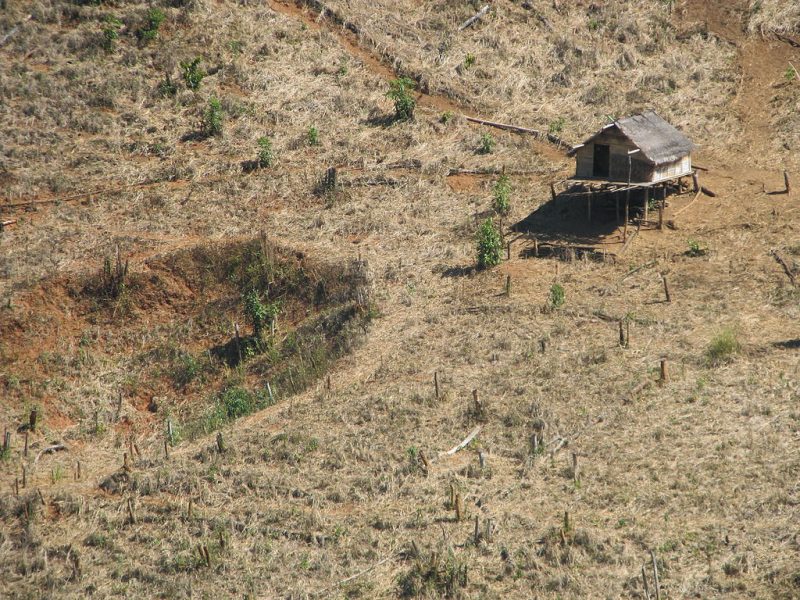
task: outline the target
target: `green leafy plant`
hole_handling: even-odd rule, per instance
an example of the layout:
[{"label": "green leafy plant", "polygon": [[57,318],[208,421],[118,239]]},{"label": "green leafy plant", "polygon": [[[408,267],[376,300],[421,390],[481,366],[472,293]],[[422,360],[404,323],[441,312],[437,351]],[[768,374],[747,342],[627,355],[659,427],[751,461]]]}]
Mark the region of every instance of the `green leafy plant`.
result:
[{"label": "green leafy plant", "polygon": [[319,145],[319,132],[316,126],[313,125],[308,128],[307,136],[309,145],[315,146]]},{"label": "green leafy plant", "polygon": [[549,125],[549,133],[553,134],[557,134],[562,132],[564,128],[566,121],[564,117],[559,117],[553,121]]},{"label": "green leafy plant", "polygon": [[106,25],[102,31],[102,45],[105,50],[110,53],[114,51],[119,35],[119,31],[123,25],[122,21],[112,16],[108,16],[106,19]]},{"label": "green leafy plant", "polygon": [[264,328],[268,326],[273,322],[279,311],[279,302],[263,302],[259,293],[255,290],[251,290],[244,296],[244,306],[246,315],[253,327],[255,337],[260,340],[263,336]]},{"label": "green leafy plant", "polygon": [[164,80],[159,83],[158,90],[158,94],[162,97],[174,97],[177,92],[177,87],[172,80],[170,75],[166,74]]},{"label": "green leafy plant", "polygon": [[726,328],[717,334],[711,341],[707,350],[707,357],[710,363],[715,365],[730,361],[734,355],[738,353],[741,347],[734,330],[730,328]]},{"label": "green leafy plant", "polygon": [[258,154],[258,166],[261,168],[266,168],[272,166],[274,162],[274,152],[272,146],[272,142],[270,138],[266,136],[262,136],[256,141],[259,149]]},{"label": "green leafy plant", "polygon": [[151,8],[147,13],[143,27],[138,32],[139,39],[143,41],[150,41],[156,38],[160,27],[166,18],[165,12],[157,8]]},{"label": "green leafy plant", "polygon": [[223,112],[221,103],[217,98],[212,96],[209,100],[204,114],[203,123],[203,130],[206,136],[219,136],[222,134],[223,124]]},{"label": "green leafy plant", "polygon": [[396,120],[409,120],[413,118],[416,102],[411,92],[415,89],[415,83],[410,79],[406,77],[401,77],[390,82],[390,89],[385,95],[394,102],[395,116]]},{"label": "green leafy plant", "polygon": [[492,153],[496,144],[495,140],[491,134],[487,133],[483,133],[480,138],[479,142],[478,151],[481,154],[488,154]]},{"label": "green leafy plant", "polygon": [[454,116],[453,112],[451,111],[444,111],[440,116],[440,122],[444,124],[446,124],[452,120]]},{"label": "green leafy plant", "polygon": [[493,187],[493,208],[496,213],[502,215],[507,215],[510,211],[510,201],[511,187],[508,175],[502,174]]},{"label": "green leafy plant", "polygon": [[502,244],[500,232],[497,227],[491,219],[486,219],[479,228],[476,236],[477,246],[477,259],[478,267],[482,269],[491,267],[500,263],[501,258]]},{"label": "green leafy plant", "polygon": [[467,53],[464,60],[464,68],[467,69],[471,68],[475,64],[476,60],[476,56],[472,53]]},{"label": "green leafy plant", "polygon": [[554,283],[550,289],[550,306],[553,308],[558,308],[564,305],[565,301],[565,291],[563,287],[558,283]]},{"label": "green leafy plant", "polygon": [[206,74],[200,70],[198,66],[201,61],[201,57],[197,57],[190,61],[182,61],[180,65],[187,88],[194,91],[198,90],[202,81]]},{"label": "green leafy plant", "polygon": [[700,244],[699,242],[693,239],[689,239],[687,242],[689,247],[686,253],[689,257],[697,257],[707,255],[708,249]]},{"label": "green leafy plant", "polygon": [[790,65],[786,70],[784,74],[785,79],[789,82],[791,82],[797,79],[798,78],[798,74],[794,67]]}]

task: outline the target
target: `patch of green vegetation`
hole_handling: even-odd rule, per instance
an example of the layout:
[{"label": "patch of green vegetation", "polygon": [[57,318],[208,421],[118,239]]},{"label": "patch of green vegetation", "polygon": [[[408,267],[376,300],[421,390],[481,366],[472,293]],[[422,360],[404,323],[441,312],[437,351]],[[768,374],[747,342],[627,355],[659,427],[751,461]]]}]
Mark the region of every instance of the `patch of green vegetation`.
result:
[{"label": "patch of green vegetation", "polygon": [[416,101],[411,93],[415,88],[414,81],[406,77],[400,77],[390,82],[390,88],[385,95],[394,102],[395,116],[395,120],[409,120],[413,118],[416,105]]},{"label": "patch of green vegetation", "polygon": [[155,39],[158,35],[159,28],[165,20],[166,16],[164,12],[157,8],[152,8],[148,10],[145,18],[145,22],[136,34],[140,40],[146,42]]},{"label": "patch of green vegetation", "polygon": [[447,110],[449,111],[445,111],[440,115],[440,119],[439,119],[441,123],[446,124],[452,120],[454,116],[454,112]]},{"label": "patch of green vegetation", "polygon": [[496,141],[490,133],[487,132],[482,134],[479,140],[478,153],[483,154],[488,154],[492,153],[496,145]]},{"label": "patch of green vegetation", "polygon": [[221,136],[223,127],[223,112],[221,103],[217,98],[212,96],[209,100],[203,119],[203,133],[207,136]]},{"label": "patch of green vegetation", "polygon": [[257,141],[258,149],[258,164],[259,168],[267,168],[272,166],[274,162],[274,153],[271,139],[266,136],[262,136]]},{"label": "patch of green vegetation", "polygon": [[206,74],[199,68],[199,64],[202,60],[201,57],[196,57],[190,61],[181,61],[180,66],[182,71],[183,77],[188,89],[194,91],[198,90]]},{"label": "patch of green vegetation", "polygon": [[433,553],[425,559],[417,558],[409,570],[399,576],[397,580],[398,594],[401,598],[439,597],[449,598],[460,597],[461,591],[467,584],[467,564],[456,557],[451,550],[442,561],[438,553]]},{"label": "patch of green vegetation", "polygon": [[559,117],[552,121],[549,125],[548,131],[552,134],[558,134],[562,132],[566,123],[566,119],[563,117]]},{"label": "patch of green vegetation", "polygon": [[119,31],[123,25],[122,21],[112,16],[108,16],[105,21],[105,26],[102,31],[102,47],[109,53],[113,52],[116,46],[116,43],[119,37]]},{"label": "patch of green vegetation", "polygon": [[510,210],[510,200],[511,188],[510,181],[507,175],[502,174],[493,187],[493,208],[496,213],[504,216],[509,214]]},{"label": "patch of green vegetation", "polygon": [[704,256],[708,253],[708,248],[701,245],[701,243],[693,239],[687,240],[688,248],[686,255],[691,257],[695,257]]},{"label": "patch of green vegetation", "polygon": [[483,269],[493,267],[500,263],[501,257],[502,244],[500,232],[494,222],[490,219],[486,219],[479,228],[476,235],[477,247],[477,263],[479,268]]},{"label": "patch of green vegetation", "polygon": [[558,283],[554,283],[550,288],[549,303],[552,308],[558,308],[564,305],[565,301],[565,291],[562,285]]},{"label": "patch of green vegetation", "polygon": [[312,146],[316,146],[320,144],[319,139],[319,132],[316,126],[313,125],[309,127],[307,134],[308,143]]},{"label": "patch of green vegetation", "polygon": [[475,64],[476,60],[476,56],[472,53],[467,53],[465,57],[464,62],[463,64],[465,69],[470,69]]},{"label": "patch of green vegetation", "polygon": [[740,351],[741,347],[734,330],[730,328],[726,328],[713,337],[708,347],[706,354],[709,361],[712,365],[717,365],[731,361],[736,354]]},{"label": "patch of green vegetation", "polygon": [[171,78],[170,74],[166,74],[164,79],[159,84],[157,90],[158,94],[163,98],[170,97],[174,97],[177,93],[177,87]]}]

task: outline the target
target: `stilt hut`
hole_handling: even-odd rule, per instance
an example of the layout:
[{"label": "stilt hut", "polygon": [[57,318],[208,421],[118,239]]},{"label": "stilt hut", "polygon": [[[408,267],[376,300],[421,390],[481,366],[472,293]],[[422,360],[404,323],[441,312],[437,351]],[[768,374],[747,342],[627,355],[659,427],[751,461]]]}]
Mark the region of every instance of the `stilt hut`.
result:
[{"label": "stilt hut", "polygon": [[609,123],[585,142],[572,149],[576,159],[576,179],[635,184],[647,186],[690,175],[692,171],[691,155],[694,145],[687,137],[653,111],[648,111]]}]

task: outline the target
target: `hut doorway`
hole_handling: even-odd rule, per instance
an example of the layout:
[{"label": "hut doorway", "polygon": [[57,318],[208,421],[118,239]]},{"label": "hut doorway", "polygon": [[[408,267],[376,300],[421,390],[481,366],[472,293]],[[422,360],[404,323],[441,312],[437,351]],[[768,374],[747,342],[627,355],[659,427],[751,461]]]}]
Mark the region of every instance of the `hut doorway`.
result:
[{"label": "hut doorway", "polygon": [[593,171],[593,176],[598,177],[605,178],[609,177],[610,169],[610,149],[609,145],[599,144],[594,144]]}]

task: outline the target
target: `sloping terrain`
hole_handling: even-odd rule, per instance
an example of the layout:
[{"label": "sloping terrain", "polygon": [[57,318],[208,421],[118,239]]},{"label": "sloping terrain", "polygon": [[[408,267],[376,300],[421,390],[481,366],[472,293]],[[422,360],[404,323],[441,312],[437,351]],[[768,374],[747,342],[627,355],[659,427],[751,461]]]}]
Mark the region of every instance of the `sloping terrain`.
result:
[{"label": "sloping terrain", "polygon": [[[800,50],[771,33],[800,37],[774,1],[755,12],[748,2],[605,3],[494,3],[488,17],[459,33],[457,27],[481,5],[411,2],[306,4],[205,2],[42,2],[3,11],[0,32],[19,31],[0,46],[3,119],[0,218],[17,220],[0,234],[0,417],[12,436],[0,463],[0,593],[5,597],[396,597],[535,598],[654,597],[653,561],[662,598],[795,598],[800,592],[797,484],[800,468],[800,296],[796,282],[800,260],[798,192],[782,193],[783,171],[798,172],[796,119],[800,81],[785,74]],[[562,150],[537,139],[470,124],[462,113],[532,127],[576,142],[608,117],[654,106],[700,144],[701,182],[717,195],[670,197],[664,231],[643,227],[624,248],[619,226],[587,225],[581,201],[551,206],[549,186],[573,169]],[[512,207],[504,226],[544,213],[549,234],[586,238],[614,260],[531,258],[522,239],[497,268],[475,272],[475,225],[491,213],[492,190],[502,169],[510,178]],[[280,297],[278,346],[251,344],[247,292],[256,288],[265,301]],[[386,90],[398,74],[418,81],[415,119],[395,121]],[[117,249],[128,264],[127,295],[98,294],[107,256],[113,272]],[[194,91],[182,71],[195,56],[206,76]],[[220,100],[221,133],[209,132],[210,99]],[[336,166],[338,186],[323,190],[324,171]],[[151,36],[154,6],[166,17]],[[243,355],[231,330],[239,323]]]}]

